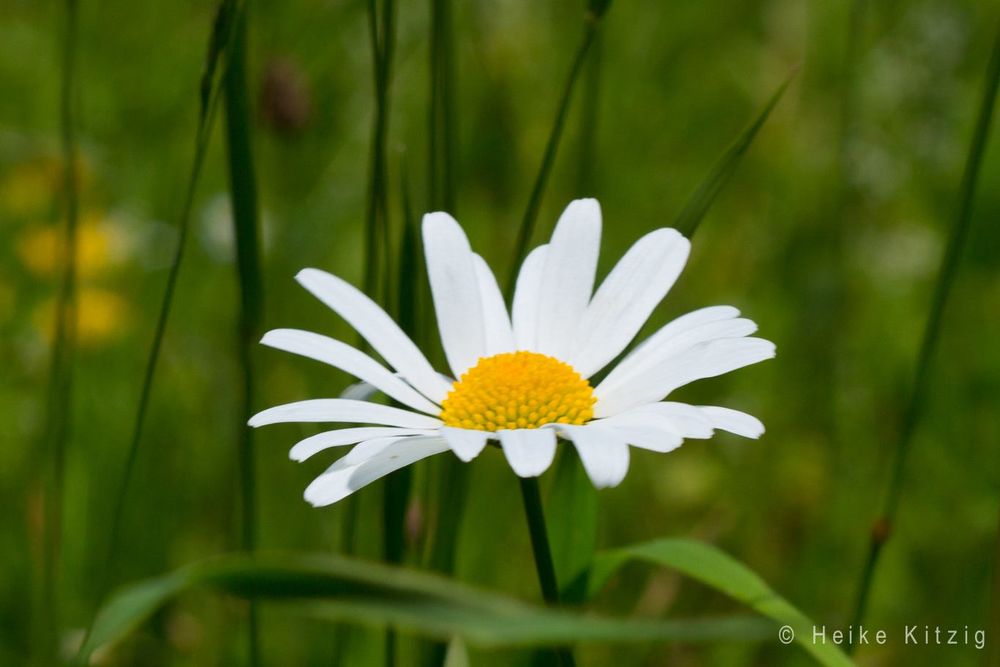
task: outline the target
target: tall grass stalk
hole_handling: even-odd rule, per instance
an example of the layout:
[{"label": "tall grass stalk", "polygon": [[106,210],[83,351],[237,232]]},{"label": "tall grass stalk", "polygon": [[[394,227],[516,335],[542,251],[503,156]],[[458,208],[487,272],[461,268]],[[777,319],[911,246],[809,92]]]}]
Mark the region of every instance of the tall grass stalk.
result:
[{"label": "tall grass stalk", "polygon": [[430,43],[430,84],[428,126],[428,210],[444,210],[455,215],[455,166],[457,147],[457,131],[455,109],[455,72],[452,9],[450,0],[431,0]]},{"label": "tall grass stalk", "polygon": [[853,626],[859,626],[864,619],[879,558],[888,539],[899,508],[904,472],[914,433],[925,402],[929,379],[947,304],[957,273],[961,256],[968,236],[979,174],[989,134],[1000,78],[1000,31],[998,29],[983,85],[982,96],[977,118],[959,189],[955,218],[936,282],[917,362],[913,383],[892,455],[891,470],[882,512],[873,525],[866,558],[861,570],[852,620]]},{"label": "tall grass stalk", "polygon": [[[237,448],[240,478],[242,519],[240,544],[244,551],[251,552],[256,549],[256,477],[252,429],[246,425],[254,410],[254,350],[261,334],[263,311],[263,295],[259,249],[259,213],[252,140],[253,125],[247,77],[248,10],[244,8],[235,19],[231,49],[223,82],[227,145],[227,157],[240,301],[238,332],[238,354],[242,380],[241,406],[236,427],[238,435]],[[251,600],[249,612],[248,652],[250,665],[260,664],[258,635],[258,616],[256,604]]]},{"label": "tall grass stalk", "polygon": [[64,234],[60,248],[62,272],[56,303],[56,315],[50,355],[50,373],[47,391],[45,429],[43,435],[43,459],[46,463],[40,613],[36,619],[38,648],[33,653],[42,663],[55,660],[59,635],[60,612],[58,600],[58,577],[66,455],[71,424],[73,367],[76,331],[77,238],[79,199],[77,130],[76,126],[77,54],[79,16],[77,0],[67,0],[61,41],[60,119],[62,162],[62,195],[65,218]]},{"label": "tall grass stalk", "polygon": [[527,254],[548,180],[555,160],[575,88],[588,53],[596,37],[604,13],[591,10],[586,15],[583,35],[572,61],[569,73],[565,82],[537,175],[530,194],[527,206],[517,233],[506,286],[506,296],[508,303],[513,295],[518,268]]},{"label": "tall grass stalk", "polygon": [[[177,223],[177,240],[167,278],[147,358],[132,431],[122,476],[116,488],[106,556],[96,599],[95,609],[100,606],[112,584],[117,562],[125,506],[135,468],[157,367],[185,251],[194,202],[212,132],[221,94],[221,62],[226,58],[232,43],[232,26],[242,7],[242,0],[223,0],[217,9],[199,88],[200,101],[192,162]],[[86,634],[93,629],[93,616]]]}]

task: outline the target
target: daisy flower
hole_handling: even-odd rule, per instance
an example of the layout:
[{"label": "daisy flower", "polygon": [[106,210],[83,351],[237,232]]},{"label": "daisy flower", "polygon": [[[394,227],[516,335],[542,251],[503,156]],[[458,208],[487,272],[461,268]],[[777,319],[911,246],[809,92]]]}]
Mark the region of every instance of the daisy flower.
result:
[{"label": "daisy flower", "polygon": [[262,344],[326,363],[355,377],[394,401],[400,408],[353,398],[312,399],[269,408],[250,418],[251,427],[288,422],[368,424],[318,433],[295,444],[289,455],[299,462],[332,447],[355,445],[307,487],[304,498],[316,507],[331,504],[397,469],[449,450],[466,463],[477,457],[489,442],[498,443],[514,472],[521,477],[539,476],[552,464],[559,438],[571,441],[595,487],[616,487],[628,471],[630,446],[666,453],[678,447],[685,438],[710,438],[715,428],[755,439],[764,431],[756,417],[728,408],[664,401],[674,390],[699,379],[720,375],[775,356],[774,343],[750,336],[757,326],[729,305],[702,308],[671,321],[632,350],[598,382],[590,381],[624,351],[681,273],[689,254],[690,242],[674,229],[658,228],[638,240],[594,291],[601,232],[601,211],[596,199],[574,200],[561,215],[549,243],[535,248],[522,263],[509,313],[492,270],[471,247],[460,225],[445,212],[426,214],[422,226],[427,268],[441,339],[451,376],[440,374],[390,316],[362,292],[336,276],[317,269],[303,269],[296,280],[350,324],[385,363],[343,342],[306,330],[278,329],[265,334]]}]

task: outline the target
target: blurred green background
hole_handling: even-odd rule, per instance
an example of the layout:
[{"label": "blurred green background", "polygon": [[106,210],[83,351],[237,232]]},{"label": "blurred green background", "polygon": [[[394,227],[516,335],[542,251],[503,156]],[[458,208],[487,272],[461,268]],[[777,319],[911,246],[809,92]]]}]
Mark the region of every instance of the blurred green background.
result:
[{"label": "blurred green background", "polygon": [[[605,215],[602,272],[642,233],[670,222],[717,158],[794,67],[802,69],[698,232],[688,268],[655,316],[654,325],[701,305],[734,304],[778,345],[778,359],[681,390],[678,400],[725,405],[759,415],[769,430],[757,443],[722,434],[665,456],[634,449],[630,474],[619,488],[600,492],[600,545],[615,546],[660,536],[690,535],[717,544],[750,566],[814,619],[833,628],[847,625],[872,520],[877,514],[941,255],[956,208],[958,186],[999,11],[977,0],[621,2],[611,7],[577,92],[534,239],[539,243],[570,198],[597,196]],[[212,2],[81,2],[78,82],[81,155],[80,307],[59,584],[66,647],[78,641],[97,596],[114,496],[123,467],[145,361],[173,247],[197,120],[197,88],[214,8]],[[876,578],[867,625],[896,632],[905,624],[987,627],[1000,497],[1000,317],[1000,145],[996,133],[986,153],[972,224],[906,473],[901,510]],[[255,137],[264,243],[266,325],[310,329],[354,341],[347,326],[292,281],[298,268],[319,266],[360,285],[373,91],[364,2],[257,0],[250,9],[250,73],[258,107]],[[37,589],[41,517],[40,450],[61,226],[59,135],[60,3],[0,0],[0,491],[5,517],[0,527],[0,664],[21,665],[28,650],[31,601]],[[207,163],[127,508],[116,582],[157,574],[238,545],[237,430],[240,380],[236,340],[238,296],[221,132],[217,131]],[[583,21],[580,1],[455,3],[457,177],[455,211],[477,249],[503,276]],[[538,594],[516,481],[499,452],[491,451],[466,468],[471,481],[456,563],[459,579],[531,599]],[[313,510],[300,497],[304,488],[338,453],[295,465],[286,452],[309,429],[289,424],[256,434],[261,548],[335,552],[348,504]],[[427,209],[428,3],[401,4],[388,140],[391,224],[401,225],[404,181],[417,214]],[[157,616],[137,637],[100,659],[107,665],[217,665],[240,661],[241,605],[197,594]],[[590,646],[577,653],[582,665],[809,665],[801,650],[768,641],[749,645]],[[731,602],[671,573],[627,569],[601,598],[602,609],[624,614],[695,615],[737,610]],[[314,362],[260,349],[258,406],[338,394],[350,379]],[[264,608],[262,623],[265,665],[332,665],[332,629]],[[896,641],[859,651],[863,665],[974,665],[986,656],[972,647],[914,647]],[[377,558],[381,518],[375,486],[359,493],[359,554]],[[527,653],[473,653],[474,664],[523,664]],[[356,665],[382,647],[370,634],[353,634]],[[410,515],[411,554],[418,552],[425,529],[418,505]]]}]

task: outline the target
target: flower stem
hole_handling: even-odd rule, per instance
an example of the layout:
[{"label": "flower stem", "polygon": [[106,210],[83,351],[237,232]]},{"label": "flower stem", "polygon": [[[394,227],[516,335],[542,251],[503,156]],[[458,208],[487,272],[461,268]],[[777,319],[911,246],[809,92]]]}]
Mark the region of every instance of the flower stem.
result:
[{"label": "flower stem", "polygon": [[[520,478],[520,486],[531,542],[535,565],[543,598],[547,604],[554,605],[559,603],[559,591],[545,520],[543,506],[537,478]],[[554,649],[553,653],[559,664],[571,667],[575,664],[571,649],[565,648]]]},{"label": "flower stem", "polygon": [[889,537],[899,507],[905,466],[919,416],[922,412],[932,363],[940,334],[944,311],[952,288],[970,227],[972,208],[981,165],[986,146],[1000,79],[1000,31],[997,31],[984,83],[980,107],[961,182],[956,216],[937,280],[920,350],[913,384],[893,454],[891,473],[882,513],[876,520],[870,535],[868,554],[861,572],[852,623],[856,628],[863,622],[878,561],[884,546]]}]

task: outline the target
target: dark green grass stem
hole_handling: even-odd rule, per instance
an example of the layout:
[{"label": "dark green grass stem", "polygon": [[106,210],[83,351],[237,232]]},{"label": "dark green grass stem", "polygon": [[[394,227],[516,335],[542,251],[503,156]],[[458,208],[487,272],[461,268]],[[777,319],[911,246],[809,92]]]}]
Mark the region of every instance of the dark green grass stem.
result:
[{"label": "dark green grass stem", "polygon": [[457,131],[455,109],[455,80],[454,49],[451,0],[431,0],[430,73],[430,86],[428,124],[428,201],[430,210],[444,210],[455,214],[455,168],[457,148]]},{"label": "dark green grass stem", "polygon": [[67,0],[65,4],[65,21],[61,43],[60,121],[62,160],[62,196],[64,200],[65,222],[64,236],[61,248],[63,271],[57,296],[55,326],[51,347],[50,374],[47,391],[45,430],[43,434],[44,460],[51,463],[46,472],[45,507],[42,553],[41,614],[35,619],[39,624],[36,637],[40,645],[33,653],[38,660],[55,660],[58,640],[60,616],[57,582],[62,524],[62,512],[66,454],[71,423],[73,366],[76,320],[77,242],[79,187],[75,104],[76,86],[76,59],[79,17],[77,0]]},{"label": "dark green grass stem", "polygon": [[[254,409],[254,349],[261,333],[263,295],[259,251],[258,201],[252,142],[252,121],[247,78],[247,50],[248,14],[246,9],[236,17],[231,50],[223,80],[227,146],[227,159],[234,230],[240,302],[238,333],[238,355],[242,381],[241,405],[237,426],[237,454],[239,462],[240,500],[242,515],[240,544],[244,551],[251,552],[256,549],[256,477],[252,429],[246,425]],[[259,665],[258,616],[256,604],[251,600],[249,610],[248,652],[250,665]]]},{"label": "dark green grass stem", "polygon": [[[218,65],[221,58],[229,51],[232,40],[232,26],[235,15],[242,9],[242,3],[237,0],[226,0],[220,4],[214,23],[205,65],[200,84],[200,106],[192,162],[177,223],[177,241],[168,274],[152,339],[146,361],[131,437],[121,480],[116,487],[107,553],[96,599],[95,610],[99,607],[112,585],[120,542],[125,503],[131,485],[160,354],[172,308],[173,300],[186,247],[193,207],[209,144],[220,98],[221,82]],[[84,639],[93,627],[93,616]]]},{"label": "dark green grass stem", "polygon": [[558,105],[556,113],[544,152],[541,164],[529,197],[528,203],[517,234],[506,286],[506,297],[509,302],[512,298],[518,269],[527,253],[537,219],[542,199],[556,156],[570,105],[579,75],[598,30],[600,23],[600,17],[593,13],[588,13],[582,38],[572,62]]},{"label": "dark green grass stem", "polygon": [[[547,532],[542,501],[537,478],[519,478],[521,493],[529,531],[537,575],[544,601],[551,606],[559,603],[559,588]],[[553,650],[553,656],[559,665],[570,666],[575,665],[571,650],[564,648]]]},{"label": "dark green grass stem", "polygon": [[959,189],[956,215],[937,279],[919,353],[913,382],[892,456],[890,476],[882,512],[873,525],[867,555],[860,574],[855,606],[852,617],[852,625],[858,626],[864,619],[879,558],[888,539],[899,508],[904,472],[914,433],[925,401],[929,377],[948,299],[952,290],[960,260],[969,232],[971,217],[979,174],[987,142],[1000,79],[1000,31],[998,29],[984,82],[981,102]]}]

